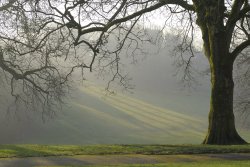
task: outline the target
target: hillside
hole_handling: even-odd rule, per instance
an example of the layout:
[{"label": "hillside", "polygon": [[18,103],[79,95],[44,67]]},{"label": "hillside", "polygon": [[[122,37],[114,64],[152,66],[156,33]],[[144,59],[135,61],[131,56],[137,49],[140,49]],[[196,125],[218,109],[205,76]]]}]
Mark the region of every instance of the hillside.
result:
[{"label": "hillside", "polygon": [[12,118],[8,118],[7,121],[2,120],[0,129],[2,133],[0,140],[1,143],[27,143],[50,144],[147,144],[159,144],[170,143],[174,144],[179,143],[199,143],[203,137],[205,128],[203,122],[199,119],[156,106],[123,94],[119,94],[110,96],[105,96],[105,93],[102,88],[94,86],[89,86],[80,89],[75,97],[64,108],[62,112],[52,120],[47,120],[44,124],[39,118],[39,116],[34,116],[34,118],[30,119],[24,117],[19,121]]},{"label": "hillside", "polygon": [[[97,79],[96,73],[86,74],[87,78],[91,82],[86,82],[78,88],[74,87],[62,108],[62,111],[57,111],[55,117],[51,118],[46,118],[44,123],[41,113],[32,113],[19,109],[7,113],[6,105],[13,105],[8,102],[8,95],[10,90],[2,88],[0,96],[1,101],[0,132],[1,132],[0,143],[5,144],[21,144],[25,143],[30,144],[199,144],[204,137],[207,127],[207,118],[209,107],[210,92],[209,83],[209,76],[197,77],[197,82],[192,85],[192,88],[185,89],[180,81],[179,76],[174,76],[176,70],[173,65],[176,59],[170,56],[173,48],[171,41],[173,37],[169,37],[169,45],[157,51],[157,47],[152,45],[144,45],[145,51],[150,51],[148,55],[144,55],[138,58],[138,63],[131,62],[131,57],[122,56],[124,64],[124,69],[132,79],[131,84],[135,86],[131,93],[126,92],[122,93],[118,91],[117,95],[106,96],[104,89],[111,76],[106,75]],[[200,55],[194,59],[194,67],[203,71],[207,68],[205,58]],[[244,129],[241,133],[248,139],[250,139],[249,132]]]}]

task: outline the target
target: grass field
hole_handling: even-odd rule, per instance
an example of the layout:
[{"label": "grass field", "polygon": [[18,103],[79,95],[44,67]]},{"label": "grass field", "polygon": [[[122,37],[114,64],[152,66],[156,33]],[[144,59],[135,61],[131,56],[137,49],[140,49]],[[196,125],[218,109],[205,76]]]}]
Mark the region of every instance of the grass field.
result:
[{"label": "grass field", "polygon": [[0,117],[0,130],[1,134],[0,141],[1,144],[45,144],[52,145],[56,144],[69,145],[111,144],[199,144],[205,136],[206,128],[206,119],[201,119],[200,117],[192,116],[188,113],[184,114],[162,107],[147,102],[124,94],[119,94],[106,96],[103,87],[92,86],[88,86],[78,90],[74,93],[74,100],[69,100],[67,105],[63,107],[62,111],[57,113],[55,119],[49,120],[44,123],[38,113],[34,113],[27,118],[27,113],[23,112],[18,112],[17,119],[20,116],[21,121],[11,118]]},{"label": "grass field", "polygon": [[[71,167],[71,165],[76,163],[79,165],[72,165],[75,167],[80,167],[83,165],[89,167],[233,167],[250,166],[249,154],[241,154],[244,153],[250,153],[250,145],[217,146],[207,145],[91,145],[87,146],[65,145],[11,145],[0,145],[0,156],[4,162],[13,160],[17,163],[11,163],[18,165],[17,160],[23,161],[24,157],[37,157],[38,159],[28,158],[26,164],[43,162],[48,162],[46,167]],[[221,153],[232,153],[230,154],[219,154]],[[11,159],[14,157],[22,157],[18,158]],[[231,154],[233,153],[240,153],[238,154]],[[39,159],[45,157],[45,159]],[[63,160],[63,164],[61,160]]]},{"label": "grass field", "polygon": [[[61,145],[81,145],[104,144],[200,144],[205,137],[207,129],[207,111],[204,117],[199,115],[204,110],[194,110],[193,114],[185,110],[175,110],[163,105],[145,100],[139,98],[128,94],[118,93],[114,95],[106,96],[107,92],[105,92],[103,87],[90,84],[73,91],[72,99],[69,99],[66,106],[62,106],[62,111],[56,113],[56,118],[42,122],[41,115],[36,112],[32,114],[25,111],[13,113],[13,117],[7,118],[2,115],[0,117],[0,130],[1,134],[0,141],[1,144],[41,144],[52,145],[56,144]],[[174,95],[166,95],[170,98],[166,98],[155,96],[155,101],[159,98],[169,103],[173,100],[177,102],[177,97],[173,98]],[[249,131],[241,129],[240,133],[245,140],[250,141]],[[190,105],[185,104],[183,98],[179,106],[185,107]]]},{"label": "grass field", "polygon": [[[250,166],[250,161],[218,161],[214,162],[210,162],[186,163],[169,163],[159,164],[155,164],[131,165],[119,165],[101,166],[83,166],[86,167],[245,167]],[[52,167],[59,167],[59,166],[49,166]],[[63,167],[61,165],[60,167]],[[68,165],[67,167],[69,167]],[[79,165],[78,167],[80,167]]]},{"label": "grass field", "polygon": [[78,155],[112,155],[133,154],[156,155],[162,155],[185,154],[195,154],[216,153],[250,153],[250,145],[221,146],[199,145],[97,145],[81,146],[71,145],[73,146],[67,145],[57,145],[59,146],[53,145],[0,145],[0,158],[15,157],[36,157],[47,156]]},{"label": "grass field", "polygon": [[[246,167],[250,166],[250,161],[217,161],[213,162],[207,162],[189,163],[173,163],[155,164],[150,164],[126,165],[115,165],[105,166],[107,165],[101,166],[83,166],[86,167]],[[51,167],[64,167],[62,166],[48,166]],[[66,166],[69,167],[71,166]],[[79,167],[81,166],[76,166]],[[75,165],[74,167],[76,167]]]}]

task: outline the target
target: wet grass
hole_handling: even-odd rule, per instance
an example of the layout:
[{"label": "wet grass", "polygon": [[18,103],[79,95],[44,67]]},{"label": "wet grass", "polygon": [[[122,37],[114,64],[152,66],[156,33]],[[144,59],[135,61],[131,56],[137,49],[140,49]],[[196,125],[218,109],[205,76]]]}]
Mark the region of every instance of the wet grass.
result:
[{"label": "wet grass", "polygon": [[[83,166],[86,167],[237,167],[250,166],[250,161],[230,161],[220,160],[222,161],[218,161],[210,162],[212,161],[196,162],[192,162],[182,163],[184,162],[178,163],[172,163],[154,164],[139,164],[121,165],[109,165],[89,166]],[[51,167],[67,167],[65,166],[48,166]],[[69,167],[82,167],[80,166],[66,166]]]},{"label": "wet grass", "polygon": [[195,154],[218,153],[250,153],[250,145],[237,145],[227,146],[205,145],[86,145],[82,146],[72,145],[0,145],[0,158],[15,157],[31,157],[54,156],[62,156],[69,155],[67,156],[76,155],[108,155],[121,154],[119,155],[128,154],[134,154],[155,155],[164,155],[187,154]]}]

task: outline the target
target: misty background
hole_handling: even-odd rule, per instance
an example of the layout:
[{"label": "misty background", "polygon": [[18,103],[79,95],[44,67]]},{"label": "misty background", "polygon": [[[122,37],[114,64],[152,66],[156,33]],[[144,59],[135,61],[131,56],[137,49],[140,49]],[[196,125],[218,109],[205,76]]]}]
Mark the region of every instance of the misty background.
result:
[{"label": "misty background", "polygon": [[[10,96],[10,89],[2,85],[3,88],[0,96],[1,100],[0,129],[1,133],[0,142],[3,144],[197,144],[202,142],[207,129],[207,119],[209,110],[210,96],[210,77],[207,71],[208,65],[206,58],[198,50],[192,62],[193,72],[195,80],[191,82],[191,87],[181,80],[183,75],[181,68],[177,68],[178,57],[176,56],[174,51],[178,45],[179,37],[169,34],[164,37],[164,42],[157,43],[157,42],[141,44],[142,50],[148,54],[139,54],[135,57],[128,57],[125,50],[121,55],[122,69],[131,79],[129,83],[133,89],[124,92],[122,88],[110,87],[116,90],[114,94],[109,94],[105,89],[112,76],[108,74],[100,76],[98,71],[85,74],[86,81],[81,82],[79,78],[75,78],[76,84],[72,87],[70,92],[60,110],[54,113],[52,117],[43,116],[42,112],[34,112],[26,111],[25,107],[16,108]],[[246,124],[241,117],[237,117],[237,124],[241,134],[246,140],[250,139],[247,122]],[[159,31],[147,29],[147,33],[151,36],[153,42],[158,40]],[[108,47],[114,46],[115,41],[110,40]]]}]

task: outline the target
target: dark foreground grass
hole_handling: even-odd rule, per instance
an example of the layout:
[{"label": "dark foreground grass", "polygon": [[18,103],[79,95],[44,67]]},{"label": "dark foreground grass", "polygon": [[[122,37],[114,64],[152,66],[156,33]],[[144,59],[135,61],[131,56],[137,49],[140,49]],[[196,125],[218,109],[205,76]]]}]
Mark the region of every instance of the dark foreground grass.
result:
[{"label": "dark foreground grass", "polygon": [[[117,165],[114,167],[246,167],[250,166],[250,161],[220,161],[216,162],[205,162],[189,163],[191,162],[185,163],[174,163],[156,164],[152,164],[134,165]],[[91,166],[94,167],[113,167],[111,166]]]},{"label": "dark foreground grass", "polygon": [[[203,162],[192,162],[182,163],[184,162],[178,163],[173,163],[155,164],[147,164],[129,165],[112,165],[108,166],[104,165],[96,166],[83,166],[86,167],[249,167],[250,165],[250,161],[218,161],[212,162],[205,161]],[[72,167],[70,166],[48,166],[51,167]],[[71,166],[74,167],[82,167],[80,166]]]},{"label": "dark foreground grass", "polygon": [[48,156],[83,155],[98,155],[129,154],[134,154],[157,155],[161,155],[182,154],[194,154],[217,153],[250,153],[250,145],[236,145],[228,146],[206,145],[90,145],[86,146],[66,145],[0,145],[0,158],[15,157],[35,157]]}]

